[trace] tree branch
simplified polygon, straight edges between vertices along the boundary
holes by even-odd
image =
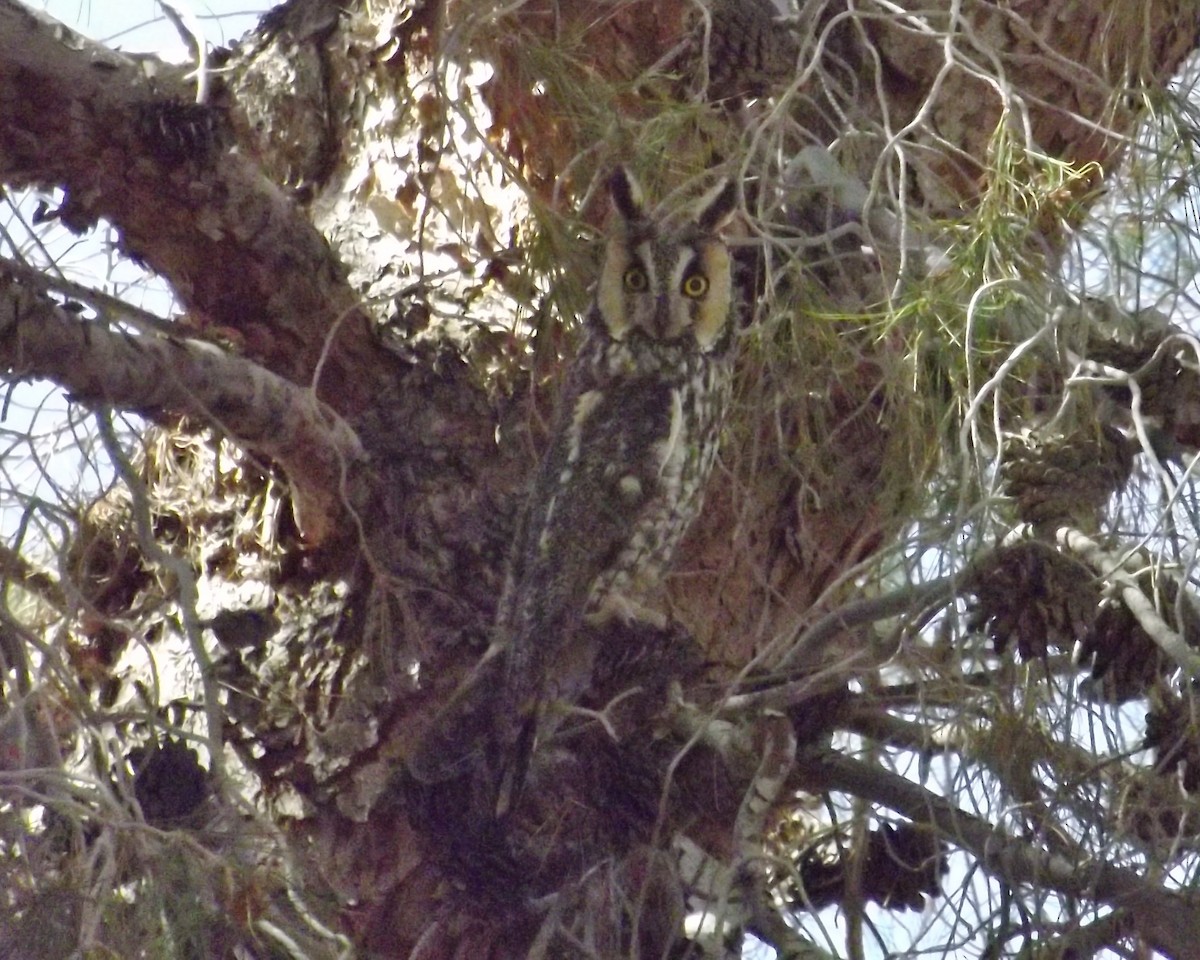
[[[1166,623],[1158,613],[1154,605],[1141,589],[1135,573],[1130,570],[1141,557],[1119,558],[1110,554],[1094,541],[1079,531],[1064,527],[1057,531],[1057,538],[1062,545],[1084,559],[1100,576],[1116,586],[1124,603],[1151,640],[1193,679],[1200,678],[1200,656],[1188,644],[1185,638]]]
[[[343,269],[327,244],[289,195],[263,177],[250,155],[225,151],[221,143],[189,138],[189,124],[231,126],[230,116],[196,104],[183,70],[150,58],[132,58],[94,43],[13,0],[0,0],[0,180],[13,186],[60,187],[67,195],[57,214],[64,225],[80,233],[104,218],[118,227],[121,251],[170,281],[195,326],[237,329],[247,341],[249,354],[294,382],[307,382],[321,363],[319,394],[336,402],[341,413],[352,414],[372,407],[371,385],[392,370],[370,339],[356,295],[345,283]]]
[[[918,823],[929,824],[977,858],[982,864],[1014,886],[1031,884],[1126,909],[1137,932],[1161,952],[1177,960],[1195,957],[1195,945],[1200,942],[1200,901],[1156,886],[1131,870],[1095,860],[1079,848],[1051,834],[1044,836],[1048,849],[1039,849],[1002,832],[999,828],[894,773],[847,758],[825,753],[798,757],[797,772],[808,791],[842,791],[889,808]]]
[[[367,471],[366,455],[355,431],[308,389],[297,386],[249,361],[201,341],[151,337],[134,337],[70,315],[43,296],[0,271],[0,367],[16,377],[39,377],[52,380],[83,401],[101,402],[121,409],[167,411],[194,417],[241,444],[278,462],[291,481],[297,521],[312,544],[323,542],[346,505],[367,516],[370,513],[347,490],[347,479],[360,479]],[[368,490],[371,485],[354,483],[350,489]]]
[[[902,614],[914,616],[922,610],[943,604],[953,596],[958,582],[958,576],[946,576],[924,583],[911,585],[884,595],[851,602],[826,614],[802,632],[790,646],[776,665],[776,669],[781,670],[795,663],[810,665],[818,662],[831,641],[842,634],[857,627]]]

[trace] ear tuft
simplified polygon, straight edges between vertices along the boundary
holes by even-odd
[[[696,222],[703,231],[714,234],[727,224],[735,210],[737,202],[737,190],[733,181],[727,178],[710,190],[699,202]]]
[[[615,208],[626,221],[634,221],[644,219],[645,215],[643,194],[640,186],[630,173],[625,167],[621,166],[614,171],[609,184],[610,192]]]

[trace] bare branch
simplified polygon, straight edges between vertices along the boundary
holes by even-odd
[[[796,767],[808,790],[838,790],[887,807],[916,822],[932,825],[1013,886],[1035,885],[1127,909],[1139,934],[1167,956],[1181,960],[1195,956],[1195,944],[1200,942],[1200,903],[1190,897],[1158,887],[1128,869],[1091,859],[1083,851],[1054,834],[1045,834],[1047,849],[1039,849],[1002,832],[999,828],[894,773],[858,761],[828,754],[799,757]]]
[[[837,636],[856,627],[906,613],[915,614],[922,610],[946,602],[953,594],[957,580],[955,576],[948,576],[926,583],[906,587],[881,596],[853,602],[827,614],[803,632],[780,660],[778,669],[797,662],[808,665],[818,662],[827,645]]]
[[[15,186],[61,187],[67,195],[57,215],[68,228],[83,232],[103,217],[119,227],[121,249],[169,281],[198,329],[213,326],[240,331],[265,366],[300,383],[311,378],[333,329],[338,337],[317,389],[347,413],[371,407],[370,374],[386,376],[387,362],[371,342],[357,300],[328,244],[287,193],[267,180],[250,158],[209,143],[182,150],[167,137],[174,109],[194,98],[183,70],[150,58],[131,58],[98,45],[12,0],[0,0],[0,180]],[[214,114],[210,122],[226,124],[228,119]]]
[[[119,298],[86,285],[69,280],[64,277],[43,272],[16,260],[3,260],[3,267],[15,279],[37,291],[57,294],[93,307],[102,318],[129,325],[141,333],[154,333],[170,336],[187,335],[177,324]]]
[[[1079,531],[1063,527],[1057,532],[1060,542],[1085,560],[1099,575],[1115,584],[1119,590],[1121,598],[1147,635],[1181,668],[1193,678],[1200,678],[1200,656],[1190,647],[1182,636],[1165,622],[1138,585],[1136,575],[1130,571],[1128,562],[1109,554],[1099,545]]]
[[[208,79],[207,46],[199,21],[189,5],[178,0],[173,4],[162,0],[158,0],[158,5],[179,34],[196,64],[195,70],[196,84],[196,102],[201,105],[208,101]]]
[[[293,485],[297,517],[307,538],[316,544],[326,539],[344,506],[346,480],[366,470],[366,456],[354,429],[311,393],[247,360],[200,341],[127,335],[69,315],[55,304],[7,276],[0,276],[0,366],[16,377],[40,377],[52,380],[80,399],[137,411],[170,412],[195,417],[245,446],[278,462]]]

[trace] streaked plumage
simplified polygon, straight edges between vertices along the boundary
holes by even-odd
[[[734,209],[735,191],[728,182],[706,195],[689,215],[659,219],[645,209],[635,182],[621,169],[612,178],[611,193],[617,216],[593,303],[586,316],[584,339],[568,373],[549,445],[535,475],[511,554],[507,581],[497,616],[495,640],[465,692],[455,697],[408,765],[416,781],[431,783],[469,772],[473,781],[472,806],[503,814],[520,788],[543,704],[550,699],[577,700],[587,679],[592,651],[582,650],[582,666],[567,670],[561,664],[585,617],[636,616],[641,601],[657,589],[681,539],[700,508],[704,488],[716,457],[721,423],[730,394],[731,272],[729,251],[717,234]]]
[[[706,100],[715,101],[738,97],[761,97],[776,94],[784,90],[796,75],[801,45],[793,23],[781,16],[790,6],[786,3],[778,4],[771,0],[710,0],[706,26],[700,17],[693,36],[694,58],[708,68],[697,79],[708,80],[701,91]]]
[[[729,252],[717,232],[732,212],[735,194],[729,183],[706,196],[691,219],[658,221],[646,212],[635,184],[622,169],[612,178],[611,193],[620,223],[610,240],[594,303],[587,315],[585,338],[569,372],[552,441],[537,472],[516,544],[496,626],[506,653],[503,684],[497,702],[493,759],[519,777],[542,704],[555,682],[546,672],[587,613],[606,608],[626,611],[658,586],[687,527],[699,511],[703,490],[716,457],[721,421],[729,399],[731,272]]]

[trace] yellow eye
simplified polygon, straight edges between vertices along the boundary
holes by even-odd
[[[623,285],[627,292],[638,293],[645,292],[648,288],[648,278],[646,272],[640,267],[635,266],[627,268],[623,276]]]
[[[708,291],[709,285],[708,279],[703,274],[695,273],[686,277],[682,284],[682,293],[689,298],[697,298],[701,297]]]

